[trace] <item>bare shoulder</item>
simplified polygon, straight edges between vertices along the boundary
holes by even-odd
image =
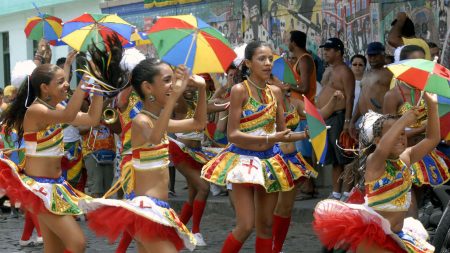
[[[239,83],[234,85],[233,85],[230,92],[231,93],[241,92],[246,91],[246,89],[243,84],[244,83]]]

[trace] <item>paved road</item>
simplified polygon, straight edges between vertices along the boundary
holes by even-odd
[[[223,215],[211,213],[206,215],[202,222],[202,232],[208,245],[207,247],[195,249],[194,253],[211,253],[220,252],[221,247],[224,239],[228,233],[232,228],[234,223],[233,218],[227,217]],[[320,252],[320,246],[311,229],[310,223],[305,223],[293,222],[284,249],[284,253],[304,252],[313,253]],[[25,248],[21,248],[18,243],[22,231],[23,223],[23,218],[17,219],[8,219],[5,221],[0,221],[0,253],[34,253],[43,252],[42,247]],[[85,221],[80,223],[88,239],[87,253],[110,252],[114,252],[116,245],[109,245],[106,240],[94,236],[86,227]],[[254,242],[255,238],[254,233],[245,244],[241,252],[254,252]],[[133,243],[128,252],[137,252]]]

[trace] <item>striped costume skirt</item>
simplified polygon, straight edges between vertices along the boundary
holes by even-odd
[[[0,159],[0,188],[13,202],[18,203],[23,207],[35,214],[43,212],[49,212],[58,215],[79,215],[83,213],[77,204],[81,200],[88,200],[92,198],[72,187],[62,176],[58,178],[48,178],[28,176],[20,172],[15,163],[6,159]]]
[[[86,212],[88,219],[88,226],[99,236],[107,237],[112,243],[124,232],[128,232],[131,236],[143,241],[154,241],[163,240],[172,242],[178,251],[186,247],[191,251],[195,248],[196,242],[192,234],[179,219],[177,215],[167,202],[148,196],[139,196],[129,199],[121,200],[100,198],[80,201],[79,206]]]
[[[394,253],[429,253],[434,252],[434,247],[427,242],[428,234],[420,221],[410,218],[405,219],[402,231],[395,233],[391,231],[391,227],[389,221],[370,208],[365,205],[349,204],[335,200],[323,200],[316,205],[314,215],[313,227],[321,242],[329,249],[333,248],[338,249],[350,250],[355,253],[357,248],[363,241],[377,246]]]
[[[317,178],[318,174],[318,173],[303,157],[300,152],[292,152],[294,153],[286,154],[282,153],[284,154],[282,156],[287,164],[288,164],[290,171],[293,176],[294,180],[299,183],[299,179],[304,178]]]
[[[223,186],[230,183],[241,184],[249,184],[260,185],[265,188],[267,192],[290,191],[294,187],[296,178],[283,158],[278,145],[276,144],[271,149],[264,151],[252,151],[239,148],[234,145],[231,145],[220,153],[206,164],[202,169],[201,177],[206,180],[212,183]]]
[[[413,183],[418,186],[427,185],[435,186],[445,184],[450,178],[450,174],[449,170],[450,162],[449,158],[444,154],[436,149],[430,153],[425,156],[420,162],[415,163],[411,166],[413,173]]]

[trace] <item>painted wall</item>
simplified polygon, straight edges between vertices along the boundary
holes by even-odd
[[[159,8],[143,9],[143,3],[137,3],[132,6],[115,7],[101,10],[108,13],[117,13],[136,25],[145,31],[149,29],[157,16],[187,14],[191,13],[200,17],[224,33],[233,45],[250,41],[256,38],[267,41],[272,45],[276,52],[280,54],[287,50],[287,41],[289,37],[289,32],[294,29],[303,31],[308,34],[307,48],[314,53],[320,54],[318,47],[326,38],[335,36],[341,38],[346,46],[346,54],[347,58],[357,53],[364,53],[368,43],[375,41],[384,41],[390,28],[390,24],[398,11],[406,11],[416,24],[417,35],[426,39],[445,46],[444,51],[450,54],[445,41],[448,36],[447,29],[450,19],[448,14],[450,6],[449,0],[421,0],[411,1],[391,0],[387,1],[383,0],[374,1],[366,0],[225,0],[205,0],[198,3]],[[148,46],[145,50],[151,55],[155,52]]]

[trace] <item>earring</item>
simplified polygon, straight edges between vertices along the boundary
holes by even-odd
[[[154,97],[151,93],[150,96],[149,94],[147,98],[150,102],[154,102],[156,100],[155,95]]]

